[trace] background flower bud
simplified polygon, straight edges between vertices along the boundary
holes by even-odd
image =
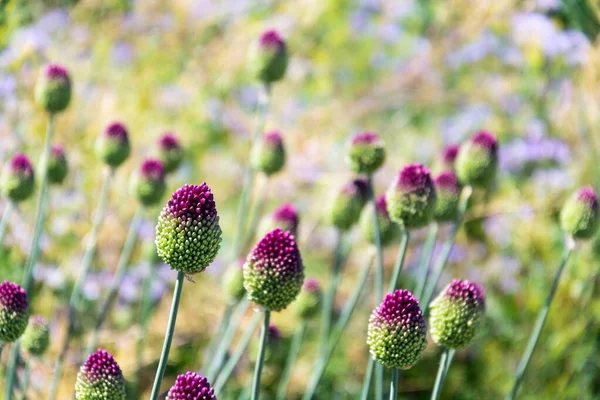
[[[33,168],[28,158],[23,154],[17,154],[4,166],[0,180],[0,189],[2,196],[16,203],[26,200],[32,195],[35,187]]]
[[[50,334],[48,325],[46,321],[43,317],[37,315],[30,318],[29,322],[21,338],[21,346],[23,350],[30,354],[37,356],[43,355],[46,351],[49,345]]]
[[[383,141],[376,134],[369,132],[364,132],[353,137],[351,141],[349,152],[349,158],[352,170],[357,173],[364,174],[372,174],[382,166],[385,160],[386,153]]]
[[[183,160],[184,154],[183,150],[176,136],[172,132],[167,132],[160,138],[158,143],[159,157],[163,164],[166,174],[173,173],[180,165]]]
[[[244,296],[246,292],[243,283],[243,265],[238,265],[240,264],[236,263],[227,268],[223,276],[223,289],[225,294],[228,298],[231,303],[235,303],[241,300]]]
[[[568,199],[563,207],[560,216],[560,221],[562,229],[576,239],[589,239],[597,232],[600,222],[598,199],[596,194],[592,187],[588,186],[579,190]]]
[[[331,205],[330,212],[330,219],[332,224],[339,229],[344,231],[350,229],[359,220],[361,212],[368,199],[368,185],[365,179],[355,179],[342,187],[335,196]]]
[[[434,181],[437,196],[436,207],[434,213],[434,219],[441,223],[454,221],[458,218],[461,187],[455,175],[452,171],[446,171],[437,176]]]
[[[283,167],[285,163],[286,155],[281,134],[277,131],[273,131],[263,135],[260,140],[253,154],[252,161],[253,168],[264,173],[265,175],[270,176],[280,171]]]
[[[38,105],[50,113],[57,113],[66,109],[70,102],[72,89],[69,75],[66,69],[59,65],[51,64],[44,67],[40,73],[35,89],[35,99]]]
[[[265,233],[277,228],[279,228],[284,231],[289,231],[296,236],[299,223],[299,216],[296,208],[293,204],[287,203],[278,208],[275,212],[266,218],[261,227],[260,231]]]
[[[405,167],[401,170],[397,178],[390,186],[386,194],[387,208],[389,214],[392,221],[402,225],[407,229],[419,228],[428,224],[432,219],[435,208],[437,197],[434,184],[428,169],[420,164],[413,164]]]
[[[7,281],[4,281],[0,286],[0,341],[8,343],[16,341],[23,333],[27,327],[29,316],[28,296],[24,289],[15,283]]]
[[[68,163],[64,151],[63,147],[59,145],[56,145],[52,147],[48,163],[48,179],[51,184],[62,184],[68,173]]]
[[[282,79],[286,71],[288,63],[288,53],[286,43],[276,30],[270,30],[265,32],[260,36],[259,40],[250,47],[248,59],[249,67],[252,76],[261,81],[268,84]]]
[[[321,308],[322,294],[322,290],[317,280],[311,279],[305,281],[299,294],[294,303],[294,309],[297,315],[302,319],[310,319],[319,314]]]
[[[157,204],[161,199],[164,193],[166,187],[165,182],[165,172],[162,164],[160,161],[152,159],[145,159],[139,169],[132,175],[130,187],[132,193],[141,204],[145,206],[151,206]]]
[[[386,246],[394,242],[399,236],[400,230],[399,225],[391,221],[387,208],[387,203],[385,195],[381,195],[376,201],[376,207],[379,224],[380,238],[382,246]],[[360,225],[364,238],[370,243],[375,244],[375,235],[373,219],[373,207],[370,203],[362,212],[360,220]]]
[[[110,167],[115,168],[119,166],[129,157],[131,149],[127,129],[122,123],[116,122],[110,124],[98,138],[96,142],[95,149],[97,156]]]
[[[455,168],[457,176],[462,184],[478,187],[487,187],[494,179],[496,174],[498,163],[497,141],[495,136],[488,132],[483,131],[476,134],[468,141],[460,147],[455,163]]]

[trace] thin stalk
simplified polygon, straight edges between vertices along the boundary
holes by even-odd
[[[262,316],[260,313],[255,313],[250,323],[245,329],[244,335],[240,339],[235,348],[232,355],[224,366],[221,372],[218,376],[213,387],[215,391],[215,395],[219,396],[224,387],[225,384],[240,360],[246,349]]]
[[[392,368],[391,372],[390,393],[389,399],[392,400],[396,400],[398,395],[398,379],[399,373],[398,369],[394,368]]]
[[[252,400],[258,400],[260,393],[260,386],[262,371],[264,363],[264,357],[267,344],[268,340],[268,336],[270,316],[270,310],[264,310],[264,321],[261,333],[260,346],[258,352],[253,381],[252,390]]]
[[[444,349],[441,355],[440,360],[439,366],[434,386],[432,393],[431,400],[438,400],[443,386],[443,382],[446,375],[446,370],[449,365],[448,363],[449,353],[449,349],[445,348]]]
[[[117,267],[108,293],[102,305],[88,344],[85,355],[87,356],[93,352],[96,345],[99,332],[111,310],[117,297],[126,269],[130,262],[132,254],[136,244],[138,231],[143,218],[144,208],[138,208],[132,218],[121,255],[120,255]]]
[[[167,365],[168,357],[173,337],[182,290],[184,277],[184,272],[179,271],[177,276],[168,322],[165,338],[155,378],[151,394],[151,400],[157,400],[160,393],[161,382]]]
[[[428,275],[429,267],[434,249],[438,230],[438,224],[434,222],[430,225],[427,237],[423,247],[418,271],[417,284],[415,288],[415,295],[417,299],[421,299],[426,285]]]
[[[22,381],[21,396],[21,400],[25,400],[26,398],[27,389],[29,384],[30,373],[31,371],[32,358],[30,355],[25,365],[23,383]]]
[[[372,357],[369,356],[369,360],[368,363],[367,368],[363,382],[360,399],[363,400],[367,400],[369,396],[370,389],[370,385],[374,369],[375,363],[375,362]]]
[[[402,236],[400,247],[396,262],[390,282],[388,290],[389,293],[393,292],[396,288],[399,280],[400,275],[403,269],[406,254],[410,235],[408,230],[404,230]],[[380,302],[383,299],[379,299]]]
[[[8,222],[15,208],[15,205],[12,201],[8,201],[4,210],[4,212],[0,221],[0,245],[2,245],[7,228],[8,224]]]
[[[201,369],[203,371],[208,368],[208,360],[213,359],[215,354],[215,347],[220,344],[220,339],[222,339],[225,332],[230,324],[231,318],[235,307],[235,303],[229,302],[226,306],[218,328],[216,332],[212,336],[210,341],[207,347],[206,354],[203,361]]]
[[[323,352],[327,346],[329,336],[331,329],[335,296],[340,279],[343,256],[343,233],[338,230],[337,233],[336,246],[335,244],[333,267],[331,273],[331,279],[327,293],[324,297],[322,307],[321,324],[319,340],[319,355]]]
[[[286,362],[282,375],[278,389],[276,400],[285,400],[287,392],[289,381],[291,377],[291,373],[299,352],[306,328],[307,323],[304,319],[298,327],[293,337],[288,354]]]
[[[345,306],[333,330],[327,347],[318,360],[306,391],[302,400],[311,400],[315,394],[317,387],[329,361],[341,337],[359,299],[368,277],[370,267],[373,261],[374,255],[369,258],[360,275],[355,289]]]
[[[551,304],[557,289],[564,268],[574,247],[574,242],[569,236],[562,256],[561,261],[553,280],[551,288],[544,305],[538,316],[534,329],[531,334],[528,341],[527,346],[518,367],[513,388],[507,399],[511,400],[515,399],[520,386],[524,377],[526,369],[534,351],[549,312]]]

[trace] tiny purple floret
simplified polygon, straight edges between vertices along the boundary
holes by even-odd
[[[0,286],[0,305],[4,308],[12,312],[21,313],[27,310],[28,306],[28,299],[26,291],[22,287],[15,283],[7,281],[4,281]]]
[[[99,349],[88,357],[81,371],[89,382],[100,382],[106,380],[106,377],[111,377],[118,378],[122,377],[122,372],[118,364],[111,353],[105,350]]]
[[[409,290],[397,290],[393,293],[387,294],[381,304],[374,310],[373,315],[383,323],[390,326],[394,326],[412,324],[424,324],[421,310],[419,306],[419,302]]]
[[[478,284],[465,280],[453,280],[444,292],[444,296],[445,296],[453,300],[458,300],[470,302],[474,302],[477,304],[485,304],[485,297],[483,288]]]
[[[412,164],[403,168],[400,172],[397,181],[398,188],[408,192],[421,190],[433,186],[433,182],[428,168],[427,168],[421,164]]]
[[[380,140],[379,136],[377,134],[370,132],[365,132],[358,134],[352,138],[352,144],[371,144],[379,142]]]
[[[142,177],[152,180],[157,181],[163,180],[165,175],[164,168],[162,162],[158,161],[159,160],[149,158],[150,159],[145,159],[140,168],[140,173]]]
[[[299,217],[298,212],[295,206],[291,202],[283,205],[274,212],[273,217],[274,222],[283,222],[287,224],[292,227],[291,231],[296,231],[299,224]]]
[[[177,138],[174,133],[170,132],[166,132],[159,140],[159,147],[162,149],[167,150],[178,149],[180,148],[180,144]]]
[[[599,204],[598,203],[598,198],[594,190],[591,186],[587,186],[579,190],[577,197],[577,199],[588,204],[591,208],[597,209]]]
[[[33,172],[32,166],[27,156],[21,153],[22,154],[16,154],[12,159],[10,163],[10,167],[14,172],[24,174],[29,174]]]
[[[105,135],[111,139],[117,140],[123,143],[128,142],[128,132],[124,124],[117,122],[112,122],[105,130]]]
[[[320,290],[320,285],[317,280],[313,279],[307,279],[303,285],[303,290],[305,290],[312,293],[321,291]]]
[[[474,135],[471,139],[472,143],[482,147],[487,150],[493,153],[497,152],[497,140],[495,136],[491,133],[486,131],[480,131]]]
[[[280,276],[284,279],[287,277],[293,278],[303,270],[303,266],[300,253],[295,242],[295,236],[289,231],[285,232],[278,228],[266,234],[258,243],[252,251],[249,258],[253,261],[255,271],[261,271],[267,268],[274,274]]]
[[[460,193],[460,185],[456,176],[453,171],[445,171],[438,175],[435,179],[435,184],[438,189],[442,191],[449,192]]]
[[[65,81],[69,81],[69,76],[68,72],[66,68],[60,65],[56,64],[50,64],[45,67],[44,73],[47,78],[52,80],[56,79]]]
[[[205,219],[211,219],[215,217],[217,213],[215,202],[211,190],[206,183],[199,185],[185,185],[173,193],[171,199],[167,202],[166,211],[173,216],[183,221],[190,219],[193,221],[201,221]]]
[[[167,397],[168,400],[216,400],[213,389],[206,378],[194,372],[185,372],[187,373],[177,376],[174,384],[169,391]]]
[[[285,42],[279,33],[275,30],[268,30],[263,33],[260,37],[259,42],[262,47],[271,48],[280,48],[285,46]]]

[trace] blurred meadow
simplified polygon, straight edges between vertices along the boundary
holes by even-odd
[[[16,152],[25,152],[37,166],[44,139],[46,116],[34,102],[34,87],[41,67],[52,61],[68,67],[74,88],[70,107],[57,118],[54,142],[63,145],[70,166],[65,183],[51,188],[48,215],[35,274],[36,299],[31,309],[50,321],[51,345],[47,355],[33,366],[28,399],[46,399],[67,316],[64,307],[77,276],[100,187],[103,165],[94,154],[94,141],[109,122],[121,121],[129,128],[132,154],[115,175],[92,269],[82,288],[87,311],[81,323],[90,325],[112,279],[132,215],[139,206],[129,190],[129,176],[145,157],[155,155],[158,138],[166,131],[175,132],[186,152],[181,168],[167,179],[167,190],[159,206],[148,208],[138,234],[139,240],[119,292],[116,306],[100,333],[97,344],[115,355],[130,386],[136,369],[140,368],[135,399],[149,396],[163,340],[176,273],[160,264],[151,288],[155,307],[147,334],[138,325],[143,281],[150,267],[145,249],[154,239],[157,216],[170,193],[185,183],[208,183],[214,193],[223,232],[222,250],[206,271],[186,282],[162,390],[167,391],[179,373],[199,370],[227,303],[221,289],[222,272],[230,265],[244,170],[248,159],[261,88],[248,73],[246,53],[251,43],[266,29],[277,29],[287,42],[290,58],[286,77],[274,87],[265,130],[280,130],[288,153],[284,170],[271,178],[258,174],[253,198],[265,198],[248,206],[248,218],[259,221],[285,203],[293,203],[301,214],[298,241],[308,276],[327,286],[336,232],[328,223],[328,204],[335,190],[352,177],[345,155],[350,138],[359,131],[377,132],[386,144],[387,161],[374,177],[376,195],[383,194],[402,166],[419,161],[438,174],[443,168],[442,151],[448,145],[460,144],[480,129],[495,133],[499,143],[499,171],[493,189],[474,193],[481,201],[469,208],[438,288],[457,278],[478,281],[486,290],[486,319],[481,333],[466,350],[458,351],[444,388],[442,399],[501,399],[508,393],[529,334],[551,284],[563,248],[558,213],[572,191],[589,184],[600,190],[600,6],[593,0],[482,1],[308,0],[284,1],[221,0],[82,0],[0,1],[0,160],[4,165]],[[522,386],[519,399],[600,399],[600,238],[582,244],[566,268],[544,330]],[[318,388],[317,399],[358,399],[369,355],[365,342],[368,318],[375,302],[371,277]],[[0,255],[0,280],[20,281],[31,243],[36,201],[29,200],[11,215]],[[427,399],[430,395],[441,350],[430,343],[421,362],[402,374],[399,399]],[[354,288],[359,270],[369,257],[370,247],[359,228],[353,230],[335,305],[338,312]],[[318,319],[310,323],[291,377],[287,399],[301,399],[317,355]],[[413,288],[427,229],[413,231],[399,288]],[[246,352],[219,398],[236,400],[252,380],[252,350]],[[70,398],[87,336],[76,336],[67,359],[58,399]],[[299,321],[292,312],[284,311],[271,315],[286,341],[290,340]],[[274,359],[262,376],[266,399],[272,398],[268,368],[275,382],[281,366]],[[385,248],[385,276],[390,276],[398,245]],[[136,365],[136,344],[141,334],[146,337],[141,366]],[[451,227],[441,225],[434,260]],[[252,313],[247,313],[240,332],[249,329]],[[244,255],[255,244],[257,236],[244,245]]]

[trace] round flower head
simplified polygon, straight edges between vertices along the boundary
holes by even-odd
[[[469,345],[478,332],[485,310],[484,291],[480,285],[464,280],[453,280],[430,305],[430,315],[429,319],[431,335],[435,343],[451,349],[461,349]]]
[[[317,281],[313,279],[309,279],[304,284],[297,298],[294,303],[294,308],[297,315],[303,319],[311,319],[319,313],[321,307],[322,293],[321,287]]]
[[[4,281],[0,286],[0,341],[8,343],[13,342],[21,336],[27,327],[29,316],[28,297],[24,289],[15,283],[7,281]]]
[[[398,290],[393,293],[386,295],[383,301],[371,314],[368,326],[367,343],[370,349],[371,356],[378,362],[388,368],[407,369],[413,366],[421,357],[427,345],[425,321],[418,304],[418,300],[408,290]]]
[[[61,184],[67,176],[68,170],[68,163],[62,146],[56,145],[52,147],[48,164],[48,179],[51,184]]]
[[[277,130],[264,134],[253,153],[252,162],[254,169],[262,172],[268,176],[272,175],[280,171],[283,167],[285,163],[286,155],[281,134]]]
[[[344,231],[350,229],[359,220],[361,212],[368,199],[369,188],[365,179],[355,179],[342,187],[335,196],[331,205],[330,214],[331,223],[339,229]]]
[[[294,237],[289,231],[285,232],[280,229],[275,229],[264,236],[249,254],[243,268],[244,286],[248,294],[249,299],[267,310],[278,311],[286,308],[296,297],[300,291],[304,280],[304,269],[301,256]]]
[[[390,217],[393,221],[404,226],[407,229],[419,228],[428,224],[432,218],[435,209],[437,197],[434,184],[428,169],[420,164],[413,164],[405,167],[401,170],[398,177],[391,185],[386,193],[387,207]]]
[[[125,381],[121,369],[112,355],[105,350],[99,349],[88,357],[84,364],[80,369],[77,378],[75,386],[75,396],[77,400],[125,400],[126,396]]]
[[[194,372],[187,372],[184,374],[177,376],[176,381],[167,394],[166,400],[217,400],[213,389],[206,378]]]
[[[98,138],[96,142],[95,150],[98,157],[112,168],[115,168],[122,164],[130,155],[130,144],[126,127],[122,123],[116,122],[110,124]]]
[[[154,205],[160,201],[164,193],[166,187],[165,182],[165,172],[162,164],[160,161],[152,159],[145,159],[139,169],[132,176],[130,188],[132,193],[143,206],[150,206]]]
[[[498,163],[497,146],[497,141],[495,136],[488,132],[483,131],[476,134],[467,142],[461,147],[456,158],[455,165],[456,172],[460,182],[466,185],[478,187],[485,187],[489,185],[495,177]]]
[[[442,156],[442,162],[444,169],[448,169],[453,170],[454,166],[459,150],[459,145],[448,145],[444,150]]]
[[[31,164],[28,158],[23,154],[17,154],[5,166],[0,177],[0,189],[4,197],[12,201],[17,203],[27,199],[32,195],[35,187],[34,180],[34,172]]]
[[[576,239],[589,239],[597,232],[600,222],[599,206],[597,196],[592,187],[588,186],[578,191],[569,198],[563,207],[560,216],[560,220],[562,229]]]
[[[29,322],[21,338],[21,345],[24,351],[36,356],[40,356],[44,354],[49,345],[50,334],[48,325],[46,321],[43,317],[37,315],[30,318]]]
[[[230,266],[225,272],[223,279],[223,288],[224,292],[232,304],[233,303],[240,301],[244,296],[246,292],[243,283],[243,274],[242,265],[236,263],[236,264]]]
[[[283,205],[279,208],[270,216],[266,219],[261,228],[260,232],[267,232],[279,227],[282,231],[289,231],[296,236],[299,223],[299,216],[296,207],[292,204],[288,203]]]
[[[461,187],[455,175],[452,171],[446,171],[437,176],[434,181],[436,189],[437,199],[434,215],[435,220],[439,222],[449,222],[454,221],[458,218],[459,208],[459,203],[461,191]]]
[[[386,246],[394,242],[398,238],[400,231],[398,224],[391,221],[387,208],[387,203],[385,195],[381,195],[376,201],[376,207],[379,224],[380,238],[382,246]],[[375,233],[373,219],[373,208],[371,204],[361,213],[360,225],[364,238],[370,243],[375,243]]]
[[[190,274],[201,272],[214,260],[220,247],[222,230],[219,225],[219,220],[213,195],[209,187],[204,183],[200,185],[185,185],[173,193],[171,198],[161,212],[156,229],[156,243],[158,255],[174,270]]]
[[[248,59],[249,67],[251,74],[256,78],[266,84],[272,83],[282,79],[286,72],[288,61],[288,55],[286,43],[276,30],[270,30],[263,33],[258,40],[250,47]]]
[[[373,173],[382,166],[385,160],[385,150],[383,141],[376,134],[369,132],[364,132],[353,137],[351,141],[349,152],[349,159],[351,164],[351,168],[354,172],[362,174],[371,174]]]
[[[178,140],[174,134],[169,132],[163,135],[159,140],[158,145],[159,153],[159,157],[163,164],[166,173],[169,174],[175,171],[180,165],[183,159],[184,153]]]
[[[45,66],[41,71],[35,89],[35,99],[38,105],[50,113],[57,113],[66,109],[69,104],[71,97],[71,83],[69,75],[67,71],[64,67],[54,64]]]

